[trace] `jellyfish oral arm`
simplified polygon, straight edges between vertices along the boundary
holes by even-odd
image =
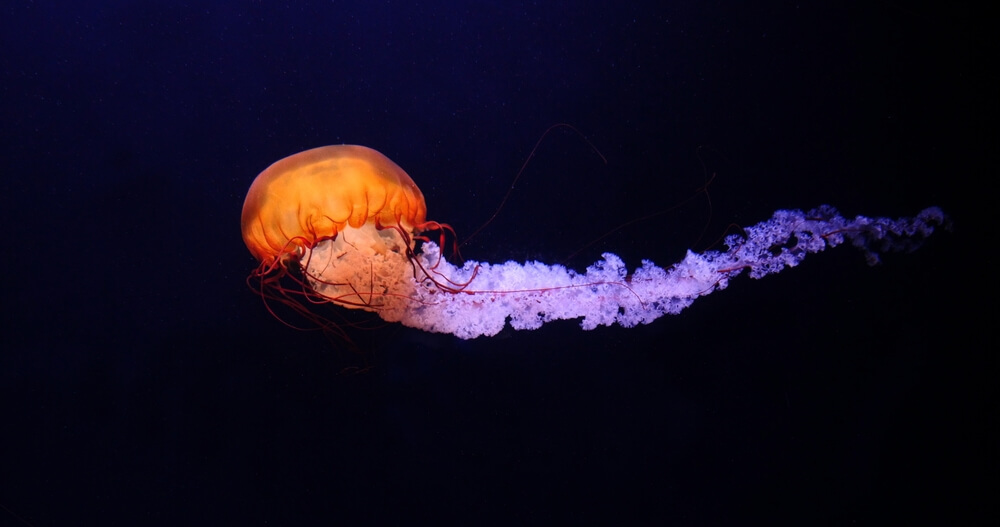
[[[376,311],[384,320],[432,332],[448,333],[464,339],[498,334],[508,323],[514,329],[535,329],[552,320],[580,319],[583,330],[614,324],[630,327],[649,323],[666,314],[677,314],[700,297],[728,287],[729,280],[745,271],[755,279],[798,265],[808,255],[849,241],[864,252],[869,263],[877,263],[879,252],[912,249],[948,220],[939,208],[930,208],[911,218],[896,219],[840,216],[834,208],[826,206],[810,211],[780,210],[767,220],[726,239],[727,251],[688,252],[683,260],[665,269],[645,260],[631,275],[620,257],[607,253],[582,274],[558,265],[548,265],[538,262],[493,264],[468,261],[460,268],[444,260],[437,245],[426,241],[411,263],[404,248],[381,237],[347,235],[351,249],[361,251],[360,257],[376,259],[383,268],[362,267],[351,277],[336,273],[337,261],[345,257],[345,250],[330,247],[332,240],[319,243],[302,262],[311,287],[320,295],[347,306]],[[462,284],[457,289],[440,284]]]

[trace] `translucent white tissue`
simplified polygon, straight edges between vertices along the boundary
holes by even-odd
[[[755,279],[798,265],[807,255],[849,241],[865,253],[869,263],[877,263],[879,251],[912,249],[947,220],[939,208],[928,208],[912,218],[843,218],[833,207],[825,206],[811,211],[779,210],[768,220],[744,229],[745,234],[726,238],[727,251],[688,252],[683,260],[665,269],[645,260],[631,275],[619,257],[607,252],[584,273],[538,262],[493,264],[470,261],[458,268],[445,260],[436,244],[425,241],[411,263],[405,245],[394,229],[378,230],[371,226],[345,231],[337,239],[321,242],[301,260],[310,285],[320,295],[338,304],[377,312],[382,319],[431,332],[449,333],[463,339],[495,335],[508,324],[515,329],[536,329],[551,320],[580,319],[583,330],[616,323],[625,327],[646,324],[666,314],[677,314],[700,297],[727,287],[729,280],[745,270]]]

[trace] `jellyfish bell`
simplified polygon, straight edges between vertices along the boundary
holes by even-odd
[[[538,262],[492,264],[469,261],[458,267],[441,256],[441,245],[418,233],[426,230],[451,231],[447,225],[427,221],[423,196],[407,173],[380,153],[365,147],[344,145],[316,148],[283,159],[262,172],[251,186],[244,207],[242,221],[244,241],[261,264],[251,277],[259,278],[262,296],[282,302],[309,318],[322,322],[307,305],[328,303],[377,313],[381,319],[432,332],[448,333],[464,339],[495,335],[508,325],[514,329],[535,329],[552,320],[580,319],[583,330],[614,324],[629,327],[649,323],[666,314],[677,314],[700,297],[728,287],[730,280],[745,271],[755,279],[796,266],[808,255],[848,242],[861,249],[874,264],[880,251],[911,248],[947,221],[942,211],[934,206],[911,218],[846,218],[827,205],[808,211],[779,209],[772,217],[725,239],[727,251],[688,252],[683,260],[664,269],[647,260],[632,272],[615,254],[608,253],[584,272]],[[280,284],[286,275],[296,279],[293,289]]]
[[[250,187],[244,204],[241,221],[244,243],[260,264],[250,277],[260,281],[252,285],[265,299],[278,301],[323,326],[333,329],[330,323],[308,308],[310,304],[330,302],[346,307],[377,311],[387,299],[406,297],[412,280],[402,280],[400,276],[413,272],[414,234],[426,228],[447,228],[426,220],[426,207],[422,193],[406,172],[384,155],[367,147],[352,145],[337,145],[311,149],[279,160],[259,174]],[[295,281],[291,286],[283,285],[283,280],[290,277]]]
[[[277,161],[257,176],[247,194],[241,220],[244,241],[252,254],[264,265],[271,265],[276,261],[311,247],[323,239],[334,238],[346,228],[360,229],[370,223],[382,226],[397,226],[409,232],[426,221],[426,207],[422,193],[406,172],[382,154],[367,147],[352,145],[337,145],[311,149]]]

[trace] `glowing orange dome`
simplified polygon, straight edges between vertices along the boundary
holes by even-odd
[[[358,228],[369,222],[382,226],[400,226],[409,231],[426,222],[426,207],[422,193],[406,172],[384,155],[367,147],[352,145],[337,145],[311,149],[277,161],[257,176],[247,194],[241,218],[243,238],[251,253],[262,262],[269,263],[286,255],[301,253],[303,247],[312,248],[318,241],[334,237],[347,226]]]

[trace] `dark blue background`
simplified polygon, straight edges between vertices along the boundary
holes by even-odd
[[[918,519],[967,524],[995,519],[996,429],[995,286],[982,232],[996,228],[985,199],[996,173],[996,57],[982,17],[962,6],[931,10],[870,1],[826,9],[795,2],[300,2],[103,2],[6,5],[0,13],[0,219],[3,223],[2,347],[0,364],[0,519],[34,525],[282,524],[527,524],[531,523],[884,525]],[[754,224],[778,209],[834,204],[847,214],[902,216],[939,204],[956,224],[911,255],[889,255],[874,269],[848,247],[810,258],[801,267],[761,281],[742,278],[681,314],[641,328],[580,331],[573,321],[466,342],[394,326],[350,334],[361,356],[316,332],[294,332],[273,319],[243,280],[256,265],[240,239],[239,216],[246,190],[257,173],[279,158],[315,146],[351,142],[377,148],[406,169],[425,192],[430,217],[470,234],[491,216],[542,132],[555,123],[572,123],[607,157],[606,165],[581,138],[561,127],[546,137],[496,220],[462,250],[465,257],[490,261],[537,259],[582,269],[610,249],[634,266],[644,257],[667,266],[691,247],[703,251],[733,226]],[[711,176],[711,209],[699,190]],[[344,369],[368,363],[368,373],[350,375]]]

